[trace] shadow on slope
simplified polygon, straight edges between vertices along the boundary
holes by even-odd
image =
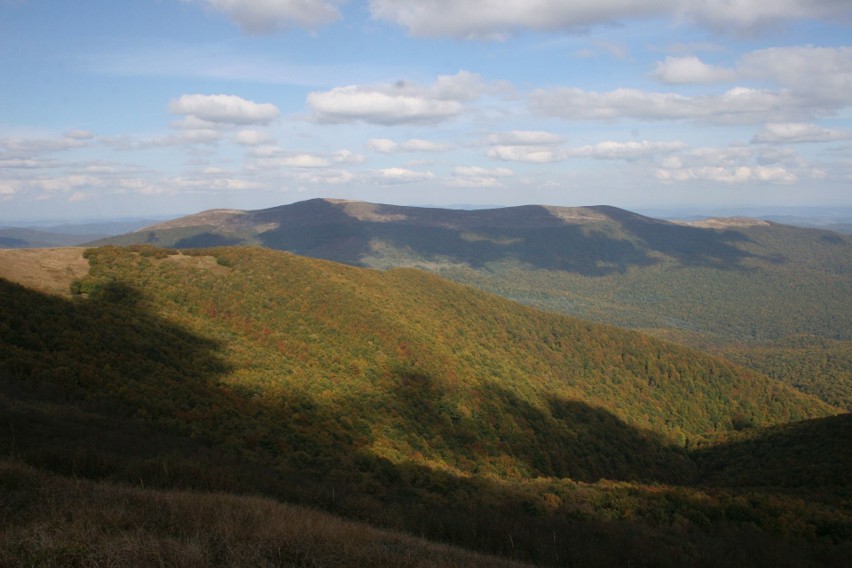
[[[350,516],[482,550],[547,564],[697,566],[714,551],[732,559],[779,549],[792,566],[809,552],[759,531],[713,533],[691,532],[630,519],[624,506],[634,490],[581,489],[569,481],[533,478],[566,473],[581,479],[669,480],[688,464],[681,454],[603,411],[575,401],[549,400],[549,410],[533,407],[508,390],[497,388],[481,394],[488,402],[482,415],[467,418],[454,412],[440,380],[404,367],[392,375],[397,387],[384,393],[379,407],[355,399],[342,409],[298,390],[285,388],[267,397],[222,380],[230,370],[220,343],[200,337],[154,314],[142,293],[116,282],[101,282],[88,301],[71,302],[0,281],[0,361],[2,429],[0,447],[28,462],[68,474],[154,485],[259,493],[318,506]],[[524,469],[515,479],[455,473],[422,465],[413,455],[393,462],[373,452],[371,431],[353,427],[352,422],[381,424],[391,417],[414,444],[429,434],[429,443],[462,466],[491,458],[512,461]]]
[[[749,240],[742,233],[689,227],[651,219],[612,207],[593,207],[605,218],[569,224],[545,207],[527,206],[475,211],[463,211],[371,205],[370,214],[359,218],[350,215],[340,204],[319,199],[257,212],[254,216],[257,223],[276,223],[278,227],[257,236],[266,247],[362,266],[368,257],[383,254],[373,249],[377,242],[389,245],[394,250],[386,253],[402,258],[390,258],[404,263],[429,262],[463,263],[480,269],[489,263],[512,260],[540,269],[559,270],[594,276],[625,272],[630,266],[648,266],[659,262],[659,254],[667,255],[688,266],[709,266],[728,269],[736,268],[751,255],[735,245]]]
[[[624,231],[645,243],[650,250],[672,257],[685,266],[699,266],[725,269],[737,267],[744,259],[755,256],[735,246],[739,244],[749,242],[749,238],[740,232],[732,230],[715,230],[681,225],[651,218],[610,206],[598,206],[591,208],[620,223]]]
[[[307,256],[363,265],[366,258],[376,253],[373,247],[376,242],[390,245],[404,262],[442,262],[463,263],[480,269],[488,263],[512,259],[539,268],[570,271],[590,275],[599,275],[626,270],[630,264],[646,265],[657,262],[629,241],[583,230],[580,225],[567,225],[543,207],[529,206],[479,211],[440,210],[376,205],[371,213],[386,220],[359,219],[349,215],[340,205],[319,199],[260,212],[255,216],[259,222],[279,222],[279,228],[258,235],[264,246]]]
[[[470,413],[461,411],[455,396],[446,394],[441,379],[408,368],[395,372],[396,387],[381,404],[383,412],[394,414],[410,448],[418,448],[429,455],[437,454],[446,462],[462,470],[486,472],[512,478],[561,477],[588,482],[604,479],[628,481],[687,483],[694,473],[694,467],[683,449],[670,444],[657,434],[630,426],[606,410],[579,401],[550,397],[547,409],[538,408],[503,386],[493,384],[481,389],[477,411]],[[357,408],[359,402],[353,401],[352,408]]]
[[[691,454],[699,466],[701,483],[723,486],[775,487],[825,489],[843,487],[852,488],[852,455],[849,445],[852,440],[852,413],[809,420],[741,434],[740,438],[717,446],[699,449]]]

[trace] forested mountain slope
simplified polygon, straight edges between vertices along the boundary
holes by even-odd
[[[687,224],[662,221],[607,206],[574,208],[529,206],[473,211],[404,207],[335,200],[313,200],[259,211],[216,210],[178,219],[107,241],[120,244],[147,243],[177,247],[254,244],[357,265],[384,268],[410,266],[424,269],[525,303],[587,319],[647,331],[658,336],[718,353],[843,407],[852,408],[852,267],[852,237],[822,230],[790,227],[751,219],[717,219]]]
[[[0,280],[0,372],[3,452],[34,465],[68,474],[161,486],[263,493],[481,550],[542,563],[697,565],[712,550],[746,565],[778,553],[782,566],[810,558],[826,564],[845,556],[850,515],[830,497],[754,499],[736,488],[700,490],[703,474],[689,450],[759,427],[834,414],[834,409],[770,379],[703,354],[631,332],[545,313],[414,270],[373,271],[252,247],[177,252],[145,247],[134,250],[108,247],[87,251],[91,272],[73,285],[76,300],[46,295]],[[800,519],[797,525],[776,524],[780,513]],[[824,542],[797,533],[802,527],[828,540]]]

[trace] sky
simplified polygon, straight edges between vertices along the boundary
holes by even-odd
[[[37,219],[92,219],[175,216],[213,208],[260,209],[322,196],[408,205],[613,205],[626,208],[751,206],[852,207],[852,2],[846,0],[167,0],[0,0],[0,223],[11,224]]]

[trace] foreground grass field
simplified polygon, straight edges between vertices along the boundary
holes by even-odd
[[[46,474],[12,460],[2,460],[0,470],[0,566],[99,566],[120,567],[179,566],[185,568],[215,566],[286,566],[463,567],[521,567],[525,565],[452,547],[391,531],[381,530],[310,509],[282,504],[269,499],[214,493],[155,490],[87,481]]]

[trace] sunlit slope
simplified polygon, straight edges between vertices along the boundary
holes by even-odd
[[[135,251],[107,247],[89,252],[90,273],[72,286],[76,299],[42,293],[0,280],[0,454],[52,472],[154,487],[253,493],[319,506],[343,515],[539,564],[700,566],[718,553],[738,565],[800,565],[806,560],[824,565],[846,557],[848,509],[818,486],[803,488],[805,498],[789,498],[766,486],[755,493],[729,484],[727,472],[719,475],[693,452],[710,441],[759,434],[759,426],[831,414],[832,408],[768,379],[707,356],[637,334],[538,311],[413,270],[372,271],[247,246],[177,253],[144,247]],[[157,495],[145,495],[140,506],[160,512]],[[835,471],[830,458],[820,455],[817,470]],[[73,532],[78,525],[67,518],[58,526]],[[823,444],[829,453],[845,442],[841,439]],[[218,531],[212,518],[197,531]],[[186,533],[158,532],[179,541]],[[705,481],[724,487],[703,490]]]
[[[91,270],[78,289],[91,297],[75,304],[53,300],[24,308],[24,300],[4,302],[4,371],[26,375],[52,374],[52,380],[81,395],[128,405],[130,413],[172,423],[181,430],[223,441],[232,438],[286,462],[321,459],[334,449],[336,435],[367,453],[396,463],[412,460],[456,471],[488,471],[501,476],[549,475],[579,478],[654,478],[680,460],[677,448],[703,437],[713,437],[728,430],[798,420],[832,413],[829,407],[759,375],[702,354],[625,331],[545,313],[414,270],[370,271],[258,248],[213,249],[196,256],[107,248],[89,251]],[[222,422],[221,417],[259,403],[276,417],[268,432],[249,434],[241,417]],[[161,318],[174,335],[165,354],[146,330],[142,315]],[[102,338],[92,318],[102,318],[128,336],[121,341],[114,330]],[[129,343],[149,360],[124,361]],[[182,341],[202,346],[178,348]],[[26,292],[8,289],[7,296]]]
[[[640,329],[674,341],[718,353],[841,407],[852,408],[852,371],[841,354],[852,352],[852,237],[817,229],[796,228],[752,219],[714,219],[687,224],[664,221],[605,206],[576,208],[529,206],[473,211],[404,207],[348,201],[318,199],[259,211],[216,210],[189,216],[107,241],[118,244],[148,243],[177,247],[256,244],[308,256],[379,268],[414,266],[535,306],[617,326]]]

